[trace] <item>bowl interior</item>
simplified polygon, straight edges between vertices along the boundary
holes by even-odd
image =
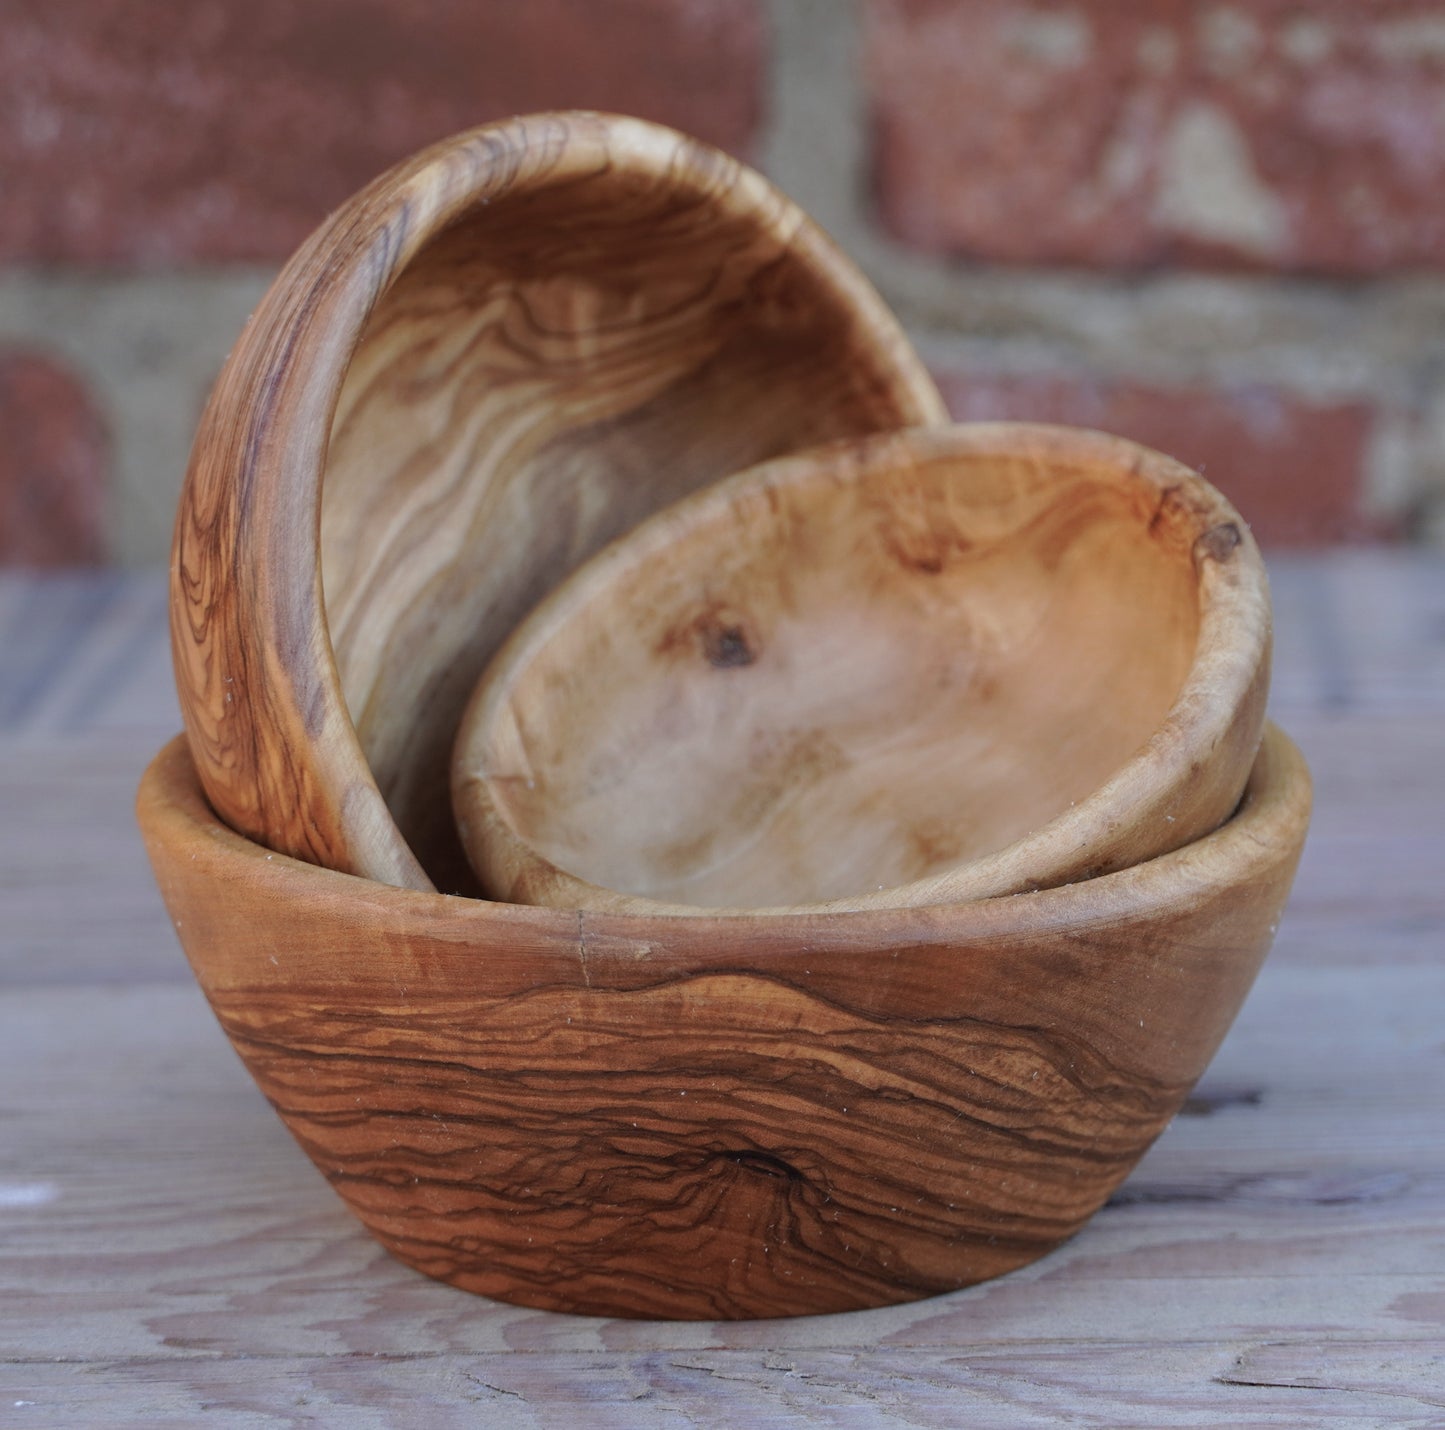
[[[744,168],[662,131],[614,120],[592,154],[587,125],[574,126],[552,162],[527,152],[528,173],[463,213],[423,246],[372,310],[341,386],[327,453],[320,533],[327,625],[346,700],[369,767],[401,832],[441,888],[469,888],[447,808],[447,768],[457,718],[482,666],[528,608],[577,562],[657,508],[726,473],[821,440],[931,420],[941,412],[932,388],[872,294],[786,201]]]
[[[1130,463],[1131,444],[1054,436],[1042,442],[889,439],[778,462],[726,482],[655,517],[575,575],[532,615],[484,678],[462,723],[456,757],[460,813],[467,782],[481,789],[508,833],[550,864],[606,889],[687,905],[750,907],[815,903],[903,885],[1007,846],[1092,795],[1159,728],[1190,672],[1201,625],[1197,508]]]

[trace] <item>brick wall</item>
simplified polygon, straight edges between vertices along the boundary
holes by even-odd
[[[567,104],[631,111],[685,128],[760,164],[831,229],[904,317],[960,418],[1035,417],[1119,430],[1205,468],[1272,545],[1408,538],[1445,546],[1445,0],[565,0],[65,0],[0,0],[0,562],[161,561],[177,488],[203,394],[270,274],[325,211],[394,159],[445,133],[507,113]]]

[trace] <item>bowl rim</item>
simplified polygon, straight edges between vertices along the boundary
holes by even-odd
[[[322,489],[332,422],[348,369],[373,309],[411,261],[454,220],[526,185],[560,184],[608,170],[672,183],[723,218],[747,222],[776,237],[814,281],[814,298],[844,313],[868,342],[905,425],[942,420],[943,400],[896,319],[861,271],[802,210],[756,171],[714,148],[656,123],[578,109],[513,117],[456,134],[395,165],[336,209],[293,255],[256,308],[221,373],[200,423],[175,520],[170,573],[172,653],[184,722],[208,796],[231,824],[278,850],[403,887],[435,887],[393,819],[372,773],[347,705],[327,623],[319,553]],[[289,752],[276,773],[261,769],[260,750]]]
[[[1080,936],[1136,918],[1174,915],[1244,885],[1271,881],[1298,858],[1310,820],[1313,786],[1305,759],[1283,729],[1269,723],[1238,810],[1216,830],[1191,844],[1110,874],[1052,888],[953,904],[819,912],[682,914],[637,914],[507,903],[395,886],[295,859],[254,842],[222,822],[208,803],[184,735],[176,736],[157,753],[144,773],[137,795],[137,816],[164,894],[169,898],[165,865],[173,861],[187,880],[235,886],[276,906],[337,920],[342,928],[374,923],[404,937],[411,933],[432,933],[465,961],[503,946],[540,977],[550,961],[575,973],[580,948],[588,940],[621,951],[628,966],[728,967],[741,941],[757,947],[760,935],[777,937],[777,949],[819,957],[842,952],[875,952],[960,944],[984,948],[994,941],[1060,934]],[[299,977],[300,963],[282,967],[260,943],[231,939],[223,956],[231,970],[223,981],[273,983]],[[341,978],[391,977],[391,969],[344,966],[335,948],[327,946],[295,951]],[[205,970],[209,949],[182,937],[204,986],[216,982],[218,970]]]
[[[839,441],[765,461],[678,499],[601,549],[551,590],[516,627],[483,671],[458,724],[452,767],[452,805],[476,873],[488,882],[474,849],[486,845],[496,866],[508,870],[504,886],[543,891],[552,906],[678,916],[722,914],[731,907],[674,902],[607,888],[552,861],[518,830],[504,801],[493,797],[491,775],[463,755],[485,749],[519,679],[556,636],[618,578],[641,570],[679,539],[714,529],[740,499],[815,480],[862,484],[893,469],[968,459],[1031,459],[1065,469],[1085,462],[1100,473],[1141,480],[1158,491],[1159,511],[1171,503],[1194,534],[1192,554],[1200,616],[1195,648],[1186,676],[1158,727],[1098,788],[1038,827],[993,851],[904,883],[823,900],[732,909],[750,914],[816,913],[958,902],[1019,892],[1114,872],[1129,861],[1113,838],[1153,820],[1160,834],[1153,853],[1166,853],[1207,831],[1167,812],[1203,767],[1228,759],[1238,765],[1225,797],[1231,809],[1247,781],[1263,732],[1272,636],[1269,584],[1258,546],[1234,506],[1196,470],[1130,439],[1085,428],[1029,422],[977,422],[917,428]],[[1234,750],[1229,737],[1237,723],[1243,725],[1243,745]]]

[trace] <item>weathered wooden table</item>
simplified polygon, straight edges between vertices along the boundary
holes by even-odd
[[[1274,709],[1313,761],[1317,818],[1292,905],[1254,994],[1195,1097],[1110,1205],[1064,1250],[1003,1280],[905,1308],[785,1322],[696,1324],[597,1321],[508,1308],[432,1282],[390,1260],[352,1220],[255,1091],[195,989],[151,882],[130,813],[143,761],[177,727],[159,577],[0,578],[0,1426],[231,1425],[453,1426],[1136,1425],[1445,1425],[1445,562],[1374,552],[1274,561],[1279,641]]]

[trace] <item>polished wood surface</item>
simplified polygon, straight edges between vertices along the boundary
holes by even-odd
[[[1264,743],[1240,811],[1214,835],[1122,873],[1032,894],[945,907],[806,916],[629,917],[498,904],[392,888],[274,855],[221,826],[205,802],[184,740],[172,741],[147,771],[137,812],[164,899],[210,1004],[263,1091],[338,1192],[388,1249],[430,1275],[520,1304],[605,1315],[716,1318],[844,1311],[942,1293],[1027,1264],[1079,1230],[1176,1112],[1227,1030],[1269,946],[1302,847],[1310,806],[1309,775],[1293,746],[1276,730]]]
[[[705,907],[820,906],[837,909],[947,903],[1063,884],[1132,866],[1212,832],[1236,807],[1259,745],[1269,680],[1270,608],[1263,562],[1240,516],[1206,481],[1170,458],[1104,434],[1026,424],[976,424],[887,434],[780,459],[683,499],[620,540],[569,578],[525,621],[485,673],[459,727],[452,794],[463,842],[488,893],[515,902],[642,912]]]
[[[150,577],[0,578],[0,1077],[4,1153],[0,1160],[0,1420],[45,1427],[193,1425],[572,1426],[641,1430],[746,1422],[763,1430],[886,1421],[951,1430],[962,1422],[1031,1430],[1091,1419],[1112,1426],[1371,1425],[1438,1426],[1445,1319],[1445,1247],[1437,1236],[1445,1187],[1445,1060],[1439,1056],[1445,859],[1445,564],[1361,550],[1328,558],[1270,557],[1278,632],[1271,708],[1304,748],[1318,785],[1310,837],[1275,947],[1224,1045],[1171,1126],[1081,1234],[1024,1270],[939,1298],[840,1316],[729,1322],[618,1321],[534,1311],[466,1294],[399,1264],[345,1209],[267,1105],[210,1015],[171,930],[133,826],[134,789],[145,761],[179,724],[165,641],[165,584]]]
[[[178,517],[173,556],[173,649],[188,736],[209,800],[230,824],[280,852],[399,886],[472,888],[448,810],[448,762],[457,716],[483,664],[520,617],[557,579],[597,547],[667,501],[751,462],[833,438],[941,420],[943,404],[891,315],[858,272],[796,207],[753,172],[711,149],[642,122],[581,113],[516,119],[461,135],[398,166],[337,211],[283,270],[227,361],[200,427]]]

